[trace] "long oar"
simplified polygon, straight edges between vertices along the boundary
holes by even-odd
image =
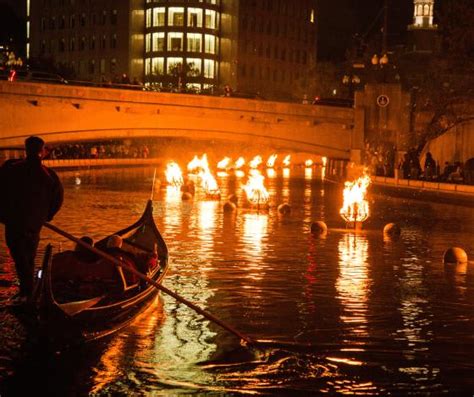
[[[94,247],[66,232],[56,226],[46,222],[44,226],[63,236],[116,265],[136,275],[136,276],[152,285],[156,288],[171,296],[178,301],[184,304],[197,312],[209,320],[217,324],[238,337],[243,341],[245,345],[257,347],[273,347],[277,348],[292,347],[308,347],[311,345],[294,342],[282,342],[267,340],[257,340],[243,334],[215,316],[199,307],[185,298],[172,291],[123,262],[105,252]]]

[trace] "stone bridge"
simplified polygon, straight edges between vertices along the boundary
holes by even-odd
[[[312,153],[335,159],[347,160],[363,146],[363,136],[354,127],[354,109],[348,108],[328,107],[223,97],[152,92],[107,88],[0,81],[0,149],[22,147],[25,137],[32,135],[40,135],[49,143],[55,143],[126,138],[161,137],[184,137],[199,140],[220,140],[240,142],[279,149]]]

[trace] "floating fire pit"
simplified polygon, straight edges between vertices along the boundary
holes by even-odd
[[[252,170],[249,175],[249,178],[246,185],[242,186],[245,192],[248,200],[251,205],[255,206],[259,209],[263,205],[267,205],[269,199],[269,195],[264,185],[264,176],[260,172],[256,170]]]
[[[340,215],[346,222],[346,228],[361,229],[363,222],[367,220],[370,214],[368,201],[365,198],[367,191],[371,181],[369,175],[365,175],[352,182],[349,181],[345,182],[345,188],[343,192],[343,196],[344,200],[342,208],[340,210]]]

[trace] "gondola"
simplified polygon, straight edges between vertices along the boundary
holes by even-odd
[[[90,251],[78,250],[53,253],[52,245],[47,246],[42,267],[38,273],[36,285],[35,298],[40,335],[55,344],[74,344],[88,342],[100,339],[121,329],[130,323],[135,317],[149,306],[158,293],[158,289],[145,281],[135,277],[129,272]],[[126,228],[97,242],[94,246],[134,268],[156,282],[161,283],[168,269],[168,249],[153,219],[152,203],[150,199],[143,214],[138,221]],[[121,248],[111,251],[108,242],[112,236],[120,239],[123,244]]]

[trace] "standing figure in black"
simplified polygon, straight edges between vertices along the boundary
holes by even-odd
[[[2,189],[0,196],[0,221],[5,224],[5,240],[14,261],[21,288],[15,300],[19,303],[27,303],[32,297],[34,278],[34,263],[40,237],[41,228],[46,221],[50,221],[59,210],[63,201],[63,187],[55,172],[42,164],[42,160],[46,153],[43,140],[35,135],[25,139],[26,160],[9,160],[0,167],[0,185]]]

